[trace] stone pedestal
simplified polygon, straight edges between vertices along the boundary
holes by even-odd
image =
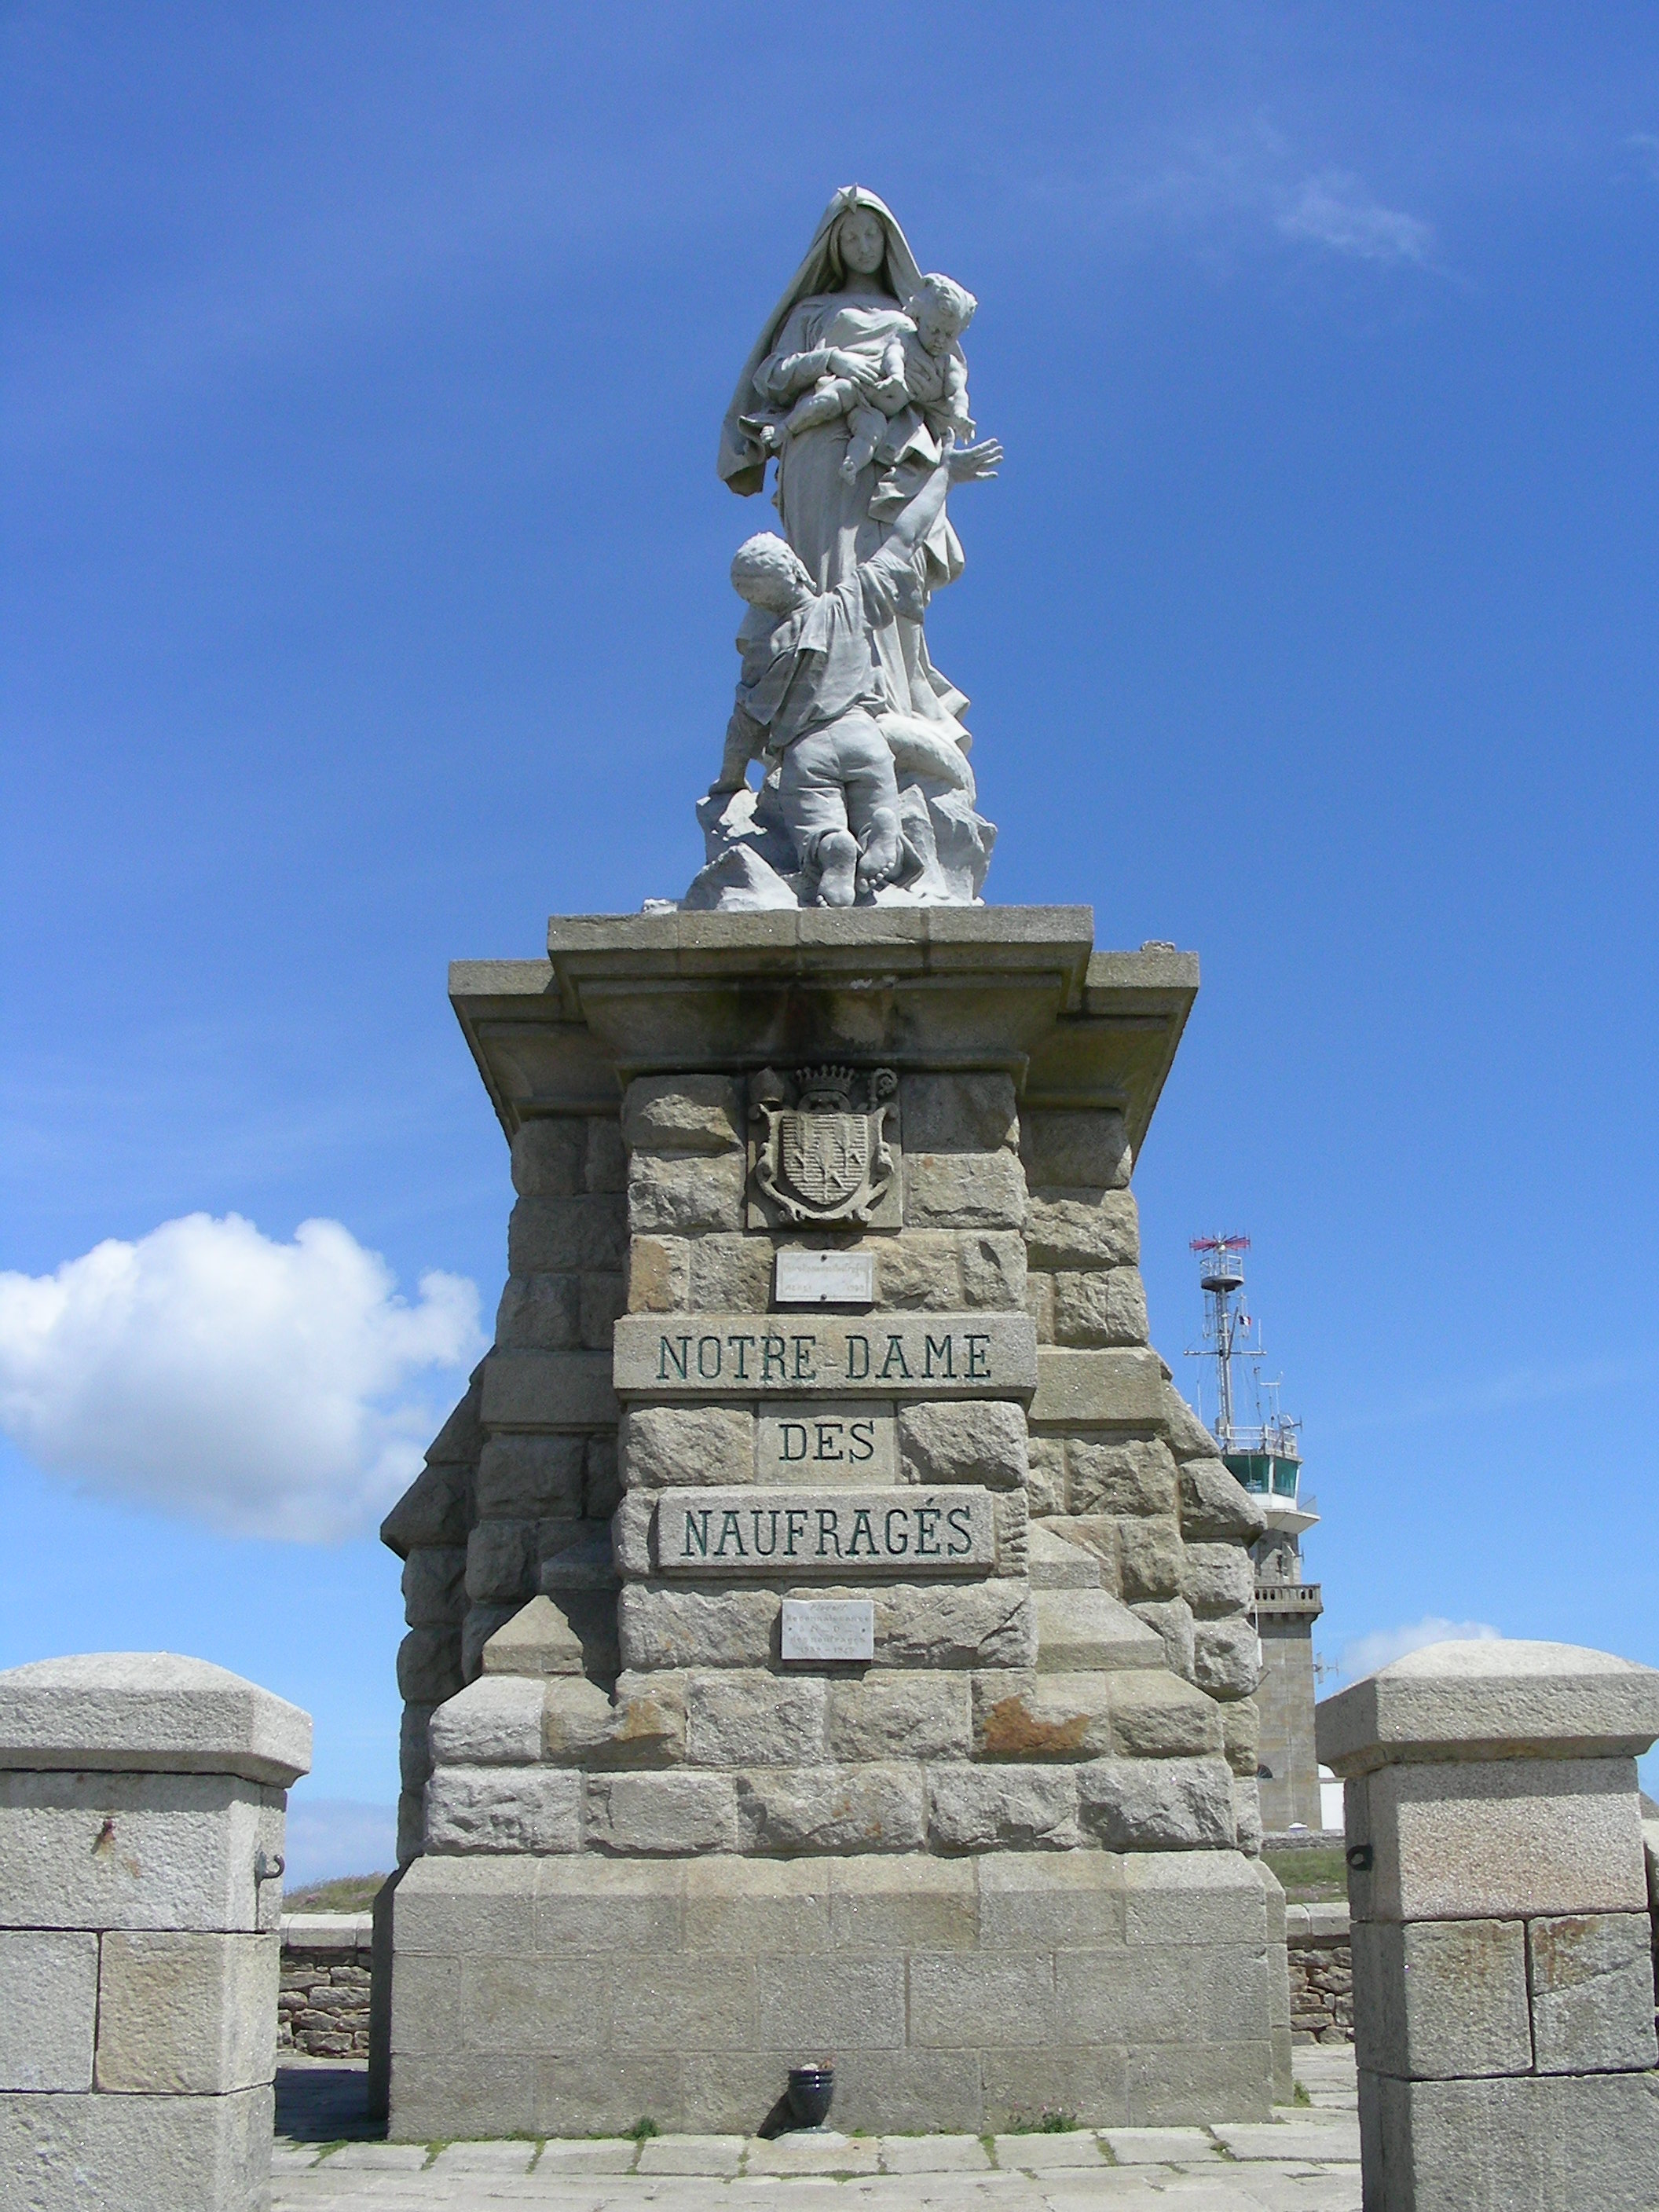
[[[278,1979],[285,1789],[310,1766],[311,1723],[304,1712],[220,1668],[167,1654],[114,1654],[42,1662],[0,1674],[0,2203],[49,2212],[236,2212],[268,2202]]]
[[[1366,2212],[1650,2212],[1659,2185],[1659,2051],[1656,2046],[1653,1948],[1635,1760],[1659,1735],[1659,1673],[1598,1652],[1550,1644],[1488,1641],[1434,1645],[1324,1701],[1317,1713],[1319,1756],[1345,1779],[1360,2120]]]
[[[780,2096],[789,2064],[836,2058],[838,2125],[981,2130],[1054,2104],[1094,2124],[1262,2115],[1288,2019],[1253,1853],[1260,1836],[1250,1543],[1263,1522],[1148,1346],[1130,1174],[1196,987],[1195,963],[1165,948],[1097,956],[1086,909],[935,908],[592,918],[551,924],[549,962],[460,966],[451,994],[509,1139],[518,1197],[495,1346],[384,1534],[407,1562],[405,1873],[392,1899],[390,2123],[399,2137],[631,2125],[752,2129]]]

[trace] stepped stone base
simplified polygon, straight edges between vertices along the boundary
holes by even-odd
[[[392,2135],[403,2141],[624,2130],[646,2117],[667,2131],[752,2132],[783,2094],[789,2066],[832,2058],[837,2072],[834,2124],[843,2130],[993,2132],[1057,2107],[1087,2125],[1158,2125],[1269,2118],[1273,2090],[1268,1904],[1254,1864],[1234,1850],[1165,1853],[1018,1852],[947,1859],[919,1854],[771,1860],[716,1857],[654,1863],[573,1856],[424,1857],[406,1871],[393,1898],[398,1965],[392,2027]]]

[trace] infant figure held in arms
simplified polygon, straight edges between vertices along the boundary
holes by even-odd
[[[977,307],[973,295],[948,277],[936,272],[925,276],[904,309],[911,327],[883,337],[838,343],[833,320],[824,332],[824,371],[787,416],[759,415],[741,418],[769,452],[798,432],[847,416],[851,438],[839,472],[849,483],[873,459],[892,465],[914,448],[914,415],[908,438],[893,419],[914,409],[932,436],[927,459],[939,458],[958,434],[965,441],[975,433],[966,399],[966,362],[959,341]]]

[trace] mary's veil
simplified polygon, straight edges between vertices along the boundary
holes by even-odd
[[[855,184],[838,190],[821,218],[805,259],[768,319],[746,362],[722,426],[717,468],[720,477],[733,492],[744,496],[760,492],[764,485],[765,456],[757,441],[739,426],[739,416],[755,411],[757,398],[752,380],[757,369],[775,349],[778,333],[792,309],[803,300],[838,289],[842,276],[834,249],[834,232],[842,216],[855,207],[867,210],[879,219],[888,240],[884,280],[890,295],[902,303],[920,287],[921,273],[902,231],[886,205],[873,193]]]

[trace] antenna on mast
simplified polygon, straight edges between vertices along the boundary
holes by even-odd
[[[1234,1301],[1243,1287],[1243,1255],[1249,1249],[1249,1237],[1236,1234],[1190,1239],[1189,1249],[1200,1258],[1200,1285],[1206,1296],[1205,1335],[1206,1353],[1216,1359],[1218,1411],[1214,1431],[1224,1454],[1234,1448],[1235,1417],[1231,1363],[1241,1335],[1247,1334],[1251,1323],[1241,1304],[1235,1309]]]
[[[1264,1350],[1258,1325],[1244,1307],[1244,1255],[1250,1249],[1250,1238],[1237,1233],[1192,1238],[1188,1247],[1200,1261],[1200,1282],[1206,1296],[1204,1343],[1187,1355],[1215,1362],[1217,1413],[1211,1425],[1221,1454],[1245,1487],[1295,1498],[1300,1474],[1299,1421],[1282,1414],[1278,1401],[1279,1382],[1265,1380],[1260,1370]],[[1255,1419],[1243,1420],[1234,1360],[1250,1362]]]
[[[1224,1463],[1236,1480],[1259,1500],[1265,1526],[1250,1547],[1254,1570],[1254,1615],[1261,1647],[1261,1679],[1256,1693],[1264,1723],[1257,1773],[1264,1822],[1272,1831],[1310,1830],[1324,1826],[1320,1773],[1315,1761],[1313,1718],[1316,1673],[1311,1643],[1312,1625],[1323,1610],[1320,1585],[1305,1581],[1300,1537],[1318,1522],[1314,1498],[1301,1496],[1300,1423],[1280,1411],[1278,1382],[1263,1377],[1261,1331],[1244,1304],[1244,1260],[1251,1239],[1236,1233],[1191,1238],[1206,1302],[1204,1341],[1187,1356],[1214,1361],[1217,1404],[1212,1430]],[[1249,1361],[1255,1419],[1242,1420],[1235,1358]]]

